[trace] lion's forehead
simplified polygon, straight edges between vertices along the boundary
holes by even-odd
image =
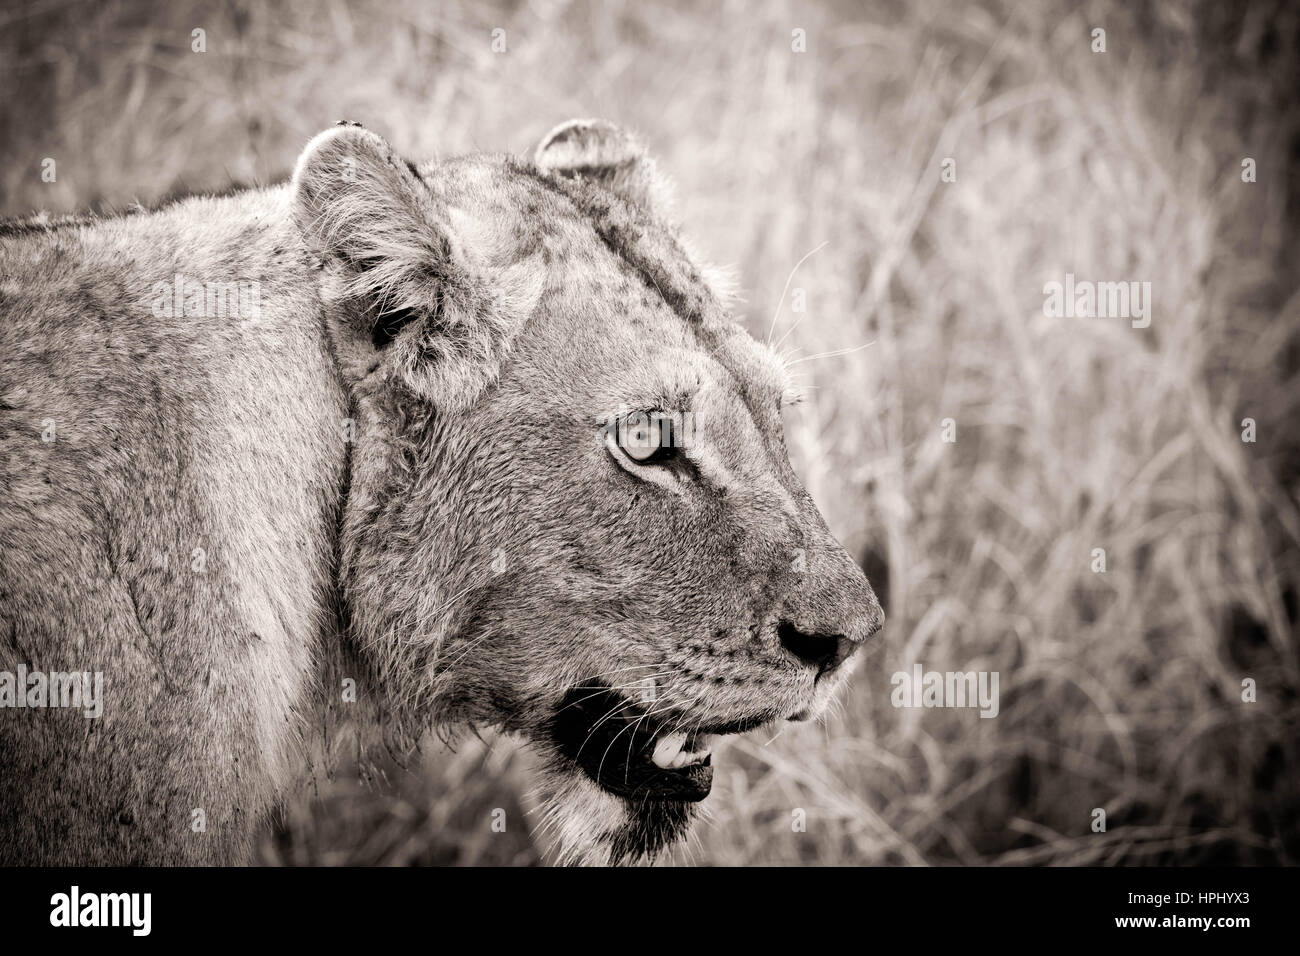
[[[771,403],[790,390],[789,373],[776,351],[754,339],[731,317],[725,297],[705,279],[706,268],[692,258],[671,227],[647,211],[588,184],[542,177],[528,166],[504,157],[476,157],[445,163],[424,173],[448,204],[457,231],[487,265],[516,274],[529,271],[538,282],[571,296],[618,303],[602,320],[621,325],[624,332],[642,331],[656,324],[663,339],[655,344],[659,359],[649,371],[657,373],[665,395],[690,396],[707,381],[750,402]]]

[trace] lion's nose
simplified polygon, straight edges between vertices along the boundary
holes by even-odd
[[[820,675],[837,668],[862,645],[841,634],[806,633],[789,621],[782,621],[778,626],[778,637],[783,647],[797,659],[817,669]]]

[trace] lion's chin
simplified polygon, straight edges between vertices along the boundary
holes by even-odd
[[[543,816],[540,831],[553,842],[556,862],[561,865],[618,865],[648,860],[685,837],[695,816],[698,804],[684,801],[647,799],[632,801],[608,792],[582,773],[567,769],[553,768],[544,772],[539,790]]]

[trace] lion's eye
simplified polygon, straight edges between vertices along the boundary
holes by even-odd
[[[661,413],[649,412],[629,414],[618,423],[617,436],[618,446],[627,457],[637,464],[657,464],[671,457],[674,450],[671,424]]]
[[[636,414],[624,419],[620,430],[619,445],[631,459],[640,463],[647,463],[663,448],[661,427],[658,419],[648,414]]]

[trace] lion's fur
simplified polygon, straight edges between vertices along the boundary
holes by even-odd
[[[879,626],[879,607],[865,580],[834,541],[788,465],[779,433],[780,363],[730,321],[718,290],[661,217],[666,187],[637,143],[607,124],[572,123],[556,129],[529,161],[487,155],[413,167],[374,134],[345,124],[312,140],[287,186],[200,199],[122,218],[0,227],[0,669],[103,671],[105,708],[99,721],[65,710],[0,710],[0,861],[29,863],[232,862],[248,859],[259,821],[305,777],[330,771],[339,725],[360,716],[406,743],[430,728],[486,723],[525,735],[540,751],[555,824],[576,857],[631,858],[678,838],[690,809],[649,817],[566,768],[544,735],[555,703],[568,688],[598,677],[619,688],[653,674],[665,707],[702,724],[822,708],[835,682],[810,683],[773,638],[778,616],[862,640]],[[699,420],[698,483],[636,483],[609,460],[595,426],[620,409],[684,406]],[[176,277],[260,282],[260,316],[248,321],[156,316],[152,288]],[[339,702],[343,678],[358,682],[358,704]]]

